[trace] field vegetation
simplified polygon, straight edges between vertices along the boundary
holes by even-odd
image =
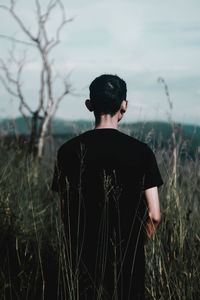
[[[59,144],[63,141],[60,137],[54,140],[53,154],[46,156],[40,163],[24,152],[23,143],[17,144],[16,136],[10,142],[4,142],[2,137],[0,152],[1,157],[0,164],[0,299],[28,299],[67,299],[65,294],[70,285],[70,279],[66,273],[65,237],[63,233],[63,228],[60,216],[60,208],[58,196],[53,194],[50,189],[52,177],[55,151]],[[160,197],[162,216],[161,224],[155,236],[145,245],[146,259],[146,297],[150,300],[195,300],[200,299],[199,287],[200,283],[200,217],[200,166],[199,162],[200,158],[199,141],[192,139],[192,134],[184,136],[179,125],[166,136],[163,132],[164,139],[160,130],[158,135],[156,127],[152,125],[145,131],[143,126],[134,131],[129,125],[122,128],[124,132],[136,136],[149,144],[153,149],[156,155],[163,179],[165,183],[160,189]],[[72,292],[71,299],[77,300],[75,296]],[[66,136],[71,137],[70,133]]]

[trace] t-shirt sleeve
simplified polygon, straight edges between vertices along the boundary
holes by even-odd
[[[163,183],[163,181],[159,170],[155,156],[152,150],[146,144],[145,154],[144,152],[145,156],[144,162],[145,160],[144,169],[144,176],[143,189],[145,190],[154,187],[158,187],[162,185]]]

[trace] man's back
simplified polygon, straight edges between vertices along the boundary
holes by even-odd
[[[64,201],[64,220],[67,244],[72,248],[67,250],[70,268],[73,272],[74,282],[78,280],[81,299],[114,299],[114,295],[118,295],[118,299],[143,299],[144,267],[144,227],[147,209],[143,193],[145,189],[161,185],[162,181],[154,155],[147,145],[113,128],[102,128],[88,131],[76,137],[62,145],[58,152],[57,166],[53,181],[52,188],[58,191]]]

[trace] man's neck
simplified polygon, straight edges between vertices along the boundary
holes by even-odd
[[[118,120],[116,116],[111,117],[111,115],[105,114],[103,115],[102,115],[95,119],[95,129],[106,128],[110,128],[117,129],[118,124]]]

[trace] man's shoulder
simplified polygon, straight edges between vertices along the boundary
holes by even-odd
[[[142,149],[146,150],[148,147],[148,145],[142,141],[138,139],[133,136],[128,134],[121,131],[119,131],[121,135],[121,137],[129,143],[130,143],[134,146],[139,148]]]
[[[78,136],[73,137],[70,139],[66,141],[60,146],[58,150],[58,154],[62,154],[62,153],[72,149],[74,149],[72,148],[80,142],[80,135],[76,135]]]
[[[147,159],[150,157],[154,156],[154,152],[150,146],[146,143],[136,138],[135,137],[122,132],[120,132],[122,137],[123,137],[122,140],[124,146],[127,150],[129,148],[128,154],[129,153],[134,153],[138,155],[143,159]],[[124,143],[123,141],[124,138]]]

